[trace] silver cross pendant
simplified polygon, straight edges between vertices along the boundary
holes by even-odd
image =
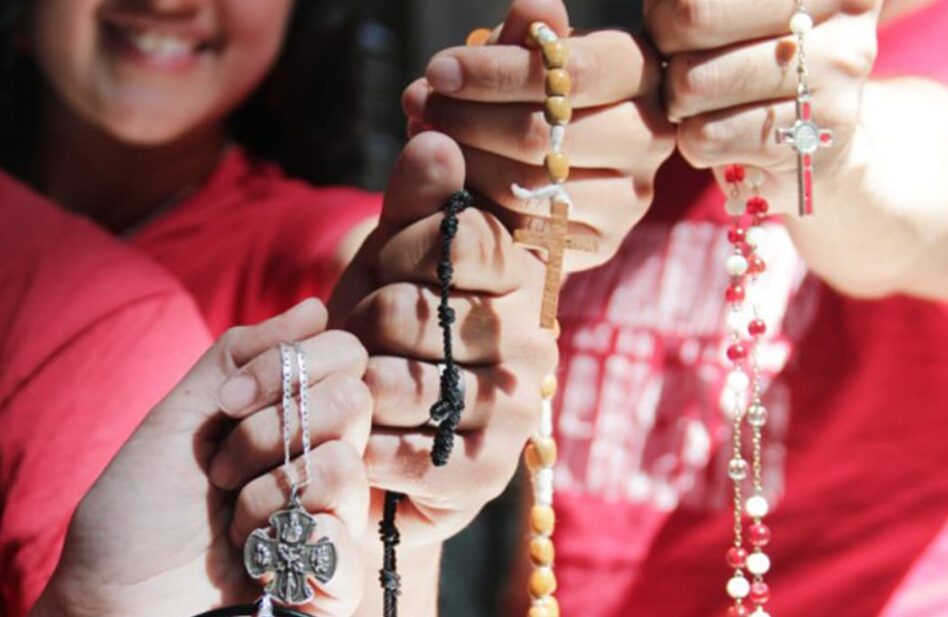
[[[309,578],[324,584],[331,580],[336,570],[337,556],[334,544],[325,536],[311,544],[310,539],[316,526],[316,519],[302,508],[298,500],[293,498],[285,509],[272,514],[269,519],[270,527],[257,529],[250,534],[244,546],[244,564],[249,575],[254,578],[272,577],[265,589],[273,598],[286,605],[302,605],[312,600],[314,593]]]
[[[813,214],[813,155],[820,148],[833,146],[833,132],[819,127],[812,121],[811,98],[807,89],[801,89],[796,100],[796,120],[792,127],[777,129],[776,134],[777,143],[789,145],[796,151],[798,159],[798,172],[799,216],[805,216]]]

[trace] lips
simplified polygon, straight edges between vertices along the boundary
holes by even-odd
[[[210,51],[216,48],[218,40],[212,29],[203,24],[196,16],[161,16],[149,14],[114,11],[106,11],[101,16],[104,29],[114,47],[123,52],[129,57],[153,66],[169,68],[182,68],[192,63],[204,52]]]

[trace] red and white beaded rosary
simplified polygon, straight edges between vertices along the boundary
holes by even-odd
[[[763,221],[769,209],[768,201],[759,193],[765,177],[760,169],[733,165],[724,170],[730,192],[725,209],[735,218],[727,236],[735,251],[727,259],[726,268],[732,279],[725,293],[728,306],[727,327],[730,337],[726,352],[732,368],[725,381],[731,407],[733,453],[726,469],[733,486],[734,540],[726,555],[726,562],[733,572],[725,588],[733,603],[728,610],[728,617],[771,617],[764,607],[770,599],[770,588],[763,578],[771,568],[771,560],[764,550],[771,540],[771,531],[764,521],[771,508],[765,496],[762,479],[762,430],[767,420],[767,411],[761,400],[762,388],[758,363],[758,344],[767,329],[752,291],[767,266],[758,251],[764,239]],[[798,80],[795,123],[791,127],[776,130],[776,142],[793,146],[798,158],[798,214],[803,217],[813,213],[813,154],[821,147],[830,147],[834,141],[832,132],[821,129],[813,122],[805,52],[805,35],[813,29],[813,20],[804,8],[802,0],[797,0],[797,9],[790,21],[790,31],[797,36]],[[751,465],[745,460],[742,433],[744,420],[750,428]],[[751,494],[744,500],[744,483],[750,476]],[[741,194],[745,187],[752,193],[745,201]],[[745,516],[749,521],[746,532],[747,547],[745,543]]]

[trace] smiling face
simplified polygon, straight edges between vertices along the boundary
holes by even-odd
[[[79,117],[103,129],[117,140],[140,145],[164,144],[223,120],[263,79],[277,57],[292,5],[292,0],[33,0],[30,18],[29,45],[52,91]]]

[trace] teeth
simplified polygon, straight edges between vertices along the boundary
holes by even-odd
[[[127,32],[127,38],[140,52],[162,59],[171,59],[185,56],[193,52],[194,42],[172,35],[143,32]]]

